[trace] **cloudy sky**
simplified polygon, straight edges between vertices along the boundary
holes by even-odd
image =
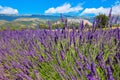
[[[120,13],[120,0],[68,0],[70,1],[66,0],[0,0],[0,14],[60,14],[60,13],[72,15],[96,15],[100,13],[107,14],[109,13],[110,9],[111,7],[113,11],[113,12],[111,13],[119,15]]]

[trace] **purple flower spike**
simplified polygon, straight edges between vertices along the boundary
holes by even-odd
[[[111,7],[109,14],[109,18],[111,18],[112,13],[112,9]]]
[[[87,80],[96,80],[93,74],[91,73],[90,72],[87,76]]]
[[[79,27],[78,28],[78,33],[82,31],[83,31],[84,27],[84,21],[82,20]]]
[[[115,20],[115,24],[117,24],[119,17],[118,15],[117,18]]]
[[[68,22],[66,18],[65,23],[65,30],[68,26],[68,24],[67,26]]]
[[[69,73],[71,80],[78,80],[70,73]]]
[[[49,20],[48,22],[49,30],[52,30],[51,24]]]
[[[65,59],[65,55],[63,51],[61,49],[60,54],[63,61]]]
[[[39,71],[38,70],[34,70],[35,80],[41,80],[39,76]]]
[[[79,62],[76,58],[75,60],[76,66],[79,66]]]
[[[78,73],[81,78],[82,78],[82,74],[81,73],[77,68],[78,67],[74,66],[74,70]]]
[[[60,14],[61,16],[61,22],[64,22],[64,19],[62,14]]]
[[[39,61],[42,62],[44,61],[43,56],[40,55],[39,57]]]
[[[98,62],[99,61],[103,59],[103,57],[102,57],[104,54],[103,50],[102,52],[98,54],[96,58]]]
[[[114,17],[113,15],[110,19],[110,27],[112,27],[112,24]]]
[[[63,76],[65,80],[68,80],[68,77],[65,72],[64,68],[58,67],[59,74],[60,74],[62,78]]]
[[[77,52],[79,57],[81,61],[83,60],[83,56],[82,55],[78,49],[77,47]]]
[[[60,64],[60,62],[58,57],[58,53],[56,53],[56,59],[59,66]]]
[[[16,74],[17,78],[14,80],[23,80],[23,76],[20,74]]]
[[[91,70],[94,75],[96,74],[96,68],[94,62],[92,62],[91,66]]]
[[[108,80],[114,80],[113,76],[112,75],[112,71],[110,67],[111,66],[107,66],[108,78]]]

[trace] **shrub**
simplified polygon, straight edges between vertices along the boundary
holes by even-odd
[[[98,23],[97,27],[100,28],[104,28],[108,26],[108,22],[109,20],[108,16],[107,16],[104,14],[100,14],[97,16],[96,17]]]

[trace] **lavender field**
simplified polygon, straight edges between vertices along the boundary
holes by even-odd
[[[120,0],[0,0],[0,80],[120,80]]]
[[[73,24],[73,29],[69,31],[69,28],[67,24],[67,19],[65,22],[65,28],[63,29],[52,30],[49,22],[49,30],[45,29],[41,30],[40,29],[36,30],[24,29],[26,30],[6,30],[0,31],[0,80],[120,80],[120,30],[119,26],[114,29],[111,28],[111,25],[108,29],[102,28],[96,29],[96,25],[99,23],[94,22],[92,27],[87,30],[85,30],[85,26],[84,26],[82,21],[77,29],[76,30]]]

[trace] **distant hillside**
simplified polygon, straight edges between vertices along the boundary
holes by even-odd
[[[0,20],[0,25],[2,25],[6,23],[8,23],[8,21],[2,20]]]
[[[56,20],[60,19],[60,16],[52,15],[12,15],[0,14],[0,20],[13,21],[20,18],[38,18],[42,20]],[[80,19],[85,19],[90,21],[91,22],[92,22],[94,18],[92,17],[88,17],[80,16],[82,17],[78,16],[74,16],[64,15],[65,18],[69,18]]]
[[[38,18],[18,18],[18,19],[11,21],[2,21],[1,19],[0,24],[0,28],[4,29],[5,28],[9,27],[10,28],[14,28],[16,29],[19,28],[17,29],[22,28],[36,28],[36,26],[37,26],[41,23],[45,23],[45,20],[41,20]]]
[[[23,29],[27,28],[34,29],[47,29],[48,27],[48,20],[44,20],[39,18],[18,18],[12,21],[8,21],[2,20],[0,22],[0,29],[8,29],[6,28],[15,29]],[[87,20],[83,19],[78,19],[79,18],[75,19],[76,18],[72,19],[74,18],[68,18],[68,24],[71,25],[73,23],[77,25],[75,26],[79,25],[79,23],[83,20],[84,22],[84,26],[85,24],[92,25],[92,23]],[[61,21],[59,18],[58,20],[52,21],[51,21],[53,28],[62,28]]]
[[[11,21],[12,21],[22,18],[37,18],[41,20],[51,20],[49,21],[53,20],[54,21],[60,19],[60,15],[38,15],[40,14],[36,15],[32,15],[28,14],[27,15],[23,15],[15,14],[17,15],[4,14],[0,14],[0,20]],[[87,20],[92,23],[94,21],[94,17],[86,16],[74,16],[66,15],[62,15],[66,18],[79,19],[83,19]],[[120,25],[120,18],[119,16],[118,22]],[[114,16],[114,18],[115,20],[117,16]]]

